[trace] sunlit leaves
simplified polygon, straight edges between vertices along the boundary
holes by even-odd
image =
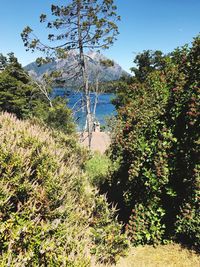
[[[164,55],[159,51],[153,52],[148,50],[136,56],[137,67],[133,68],[135,75],[130,82],[119,84],[118,97],[115,101],[118,109],[118,119],[116,135],[112,147],[112,157],[114,164],[118,162],[118,169],[113,171],[113,175],[110,182],[113,192],[118,191],[118,197],[112,196],[114,200],[118,202],[123,211],[127,212],[130,217],[127,229],[134,244],[155,243],[164,241],[164,237],[170,238],[175,237],[184,239],[194,245],[199,246],[199,238],[200,234],[198,226],[200,220],[199,213],[199,198],[200,150],[199,143],[200,121],[200,100],[199,96],[200,90],[199,74],[200,66],[200,36],[197,36],[191,46],[187,45],[177,49],[169,55]],[[158,222],[156,226],[151,223]]]

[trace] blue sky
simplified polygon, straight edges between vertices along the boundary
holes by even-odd
[[[146,49],[154,50],[158,49],[168,53],[178,46],[182,46],[186,43],[190,43],[195,36],[200,33],[200,0],[115,0],[118,7],[118,12],[122,19],[118,26],[120,33],[116,42],[110,49],[102,52],[107,56],[119,63],[127,72],[133,64],[133,59],[136,54]],[[4,54],[13,51],[23,66],[33,61],[39,55],[31,52],[26,52],[21,39],[20,34],[25,26],[28,25],[36,31],[33,31],[43,38],[45,38],[44,33],[44,25],[39,23],[39,15],[42,13],[48,13],[51,4],[63,2],[58,0],[0,0],[0,52]]]

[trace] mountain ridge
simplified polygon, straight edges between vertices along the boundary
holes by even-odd
[[[62,79],[66,80],[65,84],[70,86],[75,83],[80,83],[80,79],[77,77],[70,81],[72,73],[75,73],[76,69],[78,65],[77,61],[78,55],[75,51],[71,51],[66,59],[58,59],[51,62],[38,67],[36,62],[33,62],[25,66],[24,69],[29,72],[30,75],[35,79],[41,80],[43,75],[52,71],[62,71]],[[98,76],[99,82],[104,82],[117,80],[124,76],[130,76],[130,74],[123,70],[121,66],[114,61],[113,62],[113,66],[106,67],[101,64],[102,61],[112,61],[107,57],[100,53],[92,51],[90,51],[86,54],[88,71],[89,82],[94,82]]]

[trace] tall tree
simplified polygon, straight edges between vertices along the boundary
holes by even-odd
[[[143,82],[145,81],[150,73],[156,70],[161,70],[165,67],[165,63],[166,55],[165,55],[160,51],[158,50],[154,51],[150,50],[146,50],[141,53],[138,54],[135,58],[134,62],[136,65],[136,67],[132,67],[131,70],[134,74],[138,81]]]
[[[100,86],[100,82],[101,82],[99,75],[100,77],[100,67],[103,67],[104,71],[105,70],[110,67],[113,67],[114,66],[114,62],[113,61],[108,59],[109,60],[100,60],[98,64],[97,62],[98,65],[96,73],[95,86],[94,90],[95,94],[94,104],[93,111],[93,117],[95,120],[96,114],[96,110],[98,102],[99,95],[103,92],[104,88],[105,87]]]
[[[0,72],[4,70],[7,64],[7,59],[1,52],[0,54]]]
[[[32,33],[32,29],[28,26],[24,29],[21,35],[25,46],[28,50],[35,51],[36,49],[44,53],[46,57],[45,59],[40,58],[37,62],[43,63],[60,58],[66,58],[70,51],[75,50],[78,52],[77,56],[78,64],[74,69],[74,66],[72,70],[75,75],[80,74],[82,78],[82,87],[84,94],[84,100],[86,108],[86,116],[89,147],[91,146],[92,130],[92,118],[90,100],[90,91],[88,78],[87,59],[85,52],[89,49],[107,49],[112,45],[118,33],[118,28],[116,23],[120,18],[116,13],[116,7],[114,4],[114,0],[72,0],[66,5],[51,5],[51,13],[54,18],[47,22],[47,28],[51,29],[52,33],[48,35],[49,44],[44,44],[39,38]],[[46,22],[48,17],[44,14],[41,14],[40,18],[40,22]],[[56,43],[52,47],[51,42]]]
[[[50,83],[56,76],[56,72],[52,73],[52,77],[43,77],[43,81],[41,82],[33,80],[23,68],[16,58],[13,53],[9,53],[7,58],[0,54],[0,63],[3,62],[2,66],[4,67],[0,72],[0,111],[6,111],[15,114],[18,118],[23,119],[33,117],[42,122],[46,124],[50,127],[64,132],[65,133],[69,134],[73,133],[75,129],[72,118],[70,109],[66,105],[66,100],[59,98],[54,98],[54,99],[50,97],[51,91]]]

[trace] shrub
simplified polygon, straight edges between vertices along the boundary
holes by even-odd
[[[74,142],[69,142],[69,137],[65,137],[62,133],[55,132],[27,121],[19,121],[12,115],[6,113],[0,115],[0,215],[0,266],[90,266],[91,262],[91,249],[98,249],[100,243],[94,241],[94,235],[93,230],[97,231],[101,227],[102,230],[100,238],[104,239],[104,230],[112,224],[110,220],[104,225],[98,223],[103,218],[99,218],[96,211],[100,197],[96,194],[94,189],[90,186],[80,167],[81,161],[79,151]],[[118,248],[118,252],[110,250],[101,256],[108,260],[118,253],[124,250],[123,242],[126,240],[120,231],[121,226],[116,222],[112,229],[118,229],[119,238],[123,240],[122,244]],[[104,200],[102,207],[107,211],[108,216],[111,216],[109,211],[107,202]],[[111,248],[115,246],[115,242],[109,242],[105,240],[105,247],[108,243]]]
[[[100,196],[95,200],[94,217],[92,223],[93,226],[92,231],[92,235],[93,245],[91,251],[95,256],[99,262],[104,263],[115,263],[119,260],[120,256],[125,256],[128,248],[129,244],[128,240],[125,234],[122,234],[122,225],[119,224],[115,215],[115,209],[114,207],[110,210],[106,204],[106,199],[104,196]]]
[[[191,244],[198,248],[200,247],[200,231],[199,227],[200,223],[200,213],[199,202],[198,204],[197,201],[193,201],[192,204],[186,203],[181,208],[180,212],[177,216],[177,220],[175,225],[176,227],[176,233],[179,237],[180,235],[181,240],[185,243]],[[196,202],[196,203],[195,205],[194,202]]]
[[[56,97],[52,102],[53,103],[53,107],[49,108],[46,115],[46,118],[44,118],[45,123],[50,127],[51,127],[57,130],[62,131],[66,134],[71,134],[75,132],[75,125],[73,122],[72,116],[72,112],[67,106],[66,99],[64,99],[60,97]]]
[[[89,258],[86,251],[87,241],[87,235],[89,212],[88,208],[84,205],[80,210],[82,203],[90,201],[84,191],[84,178],[81,174],[79,168],[74,164],[76,155],[71,153],[70,157],[51,136],[50,131],[31,125],[27,122],[18,121],[12,116],[5,114],[0,117],[1,130],[0,139],[1,147],[0,159],[1,187],[1,203],[0,207],[1,217],[0,230],[1,228],[1,254],[2,264],[18,266],[58,266],[62,265],[67,266],[77,266],[81,263],[84,267],[89,264]]]
[[[135,245],[154,244],[154,245],[163,242],[164,235],[165,231],[165,225],[162,220],[165,214],[165,211],[158,205],[150,205],[146,207],[141,204],[137,205],[135,205],[135,209],[133,209],[129,219],[129,223],[126,225],[126,229],[127,233],[130,238],[131,242]]]
[[[199,75],[200,67],[200,36],[193,40],[192,47],[187,46],[177,49],[172,53],[159,59],[155,66],[151,65],[150,72],[145,66],[152,62],[148,58],[152,53],[144,53],[144,59],[142,67],[144,71],[142,78],[136,75],[132,81],[122,86],[115,101],[118,111],[118,117],[116,133],[111,148],[111,158],[114,166],[111,177],[107,181],[109,199],[115,201],[120,209],[120,216],[127,224],[128,233],[134,244],[155,243],[161,242],[167,239],[184,239],[194,245],[199,245],[199,184],[200,148],[199,144],[200,120],[200,99],[199,95],[200,89]],[[142,53],[138,59],[143,59]]]

